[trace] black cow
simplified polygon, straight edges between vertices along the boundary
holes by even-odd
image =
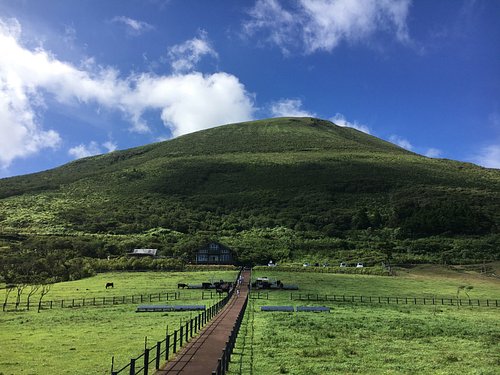
[[[108,289],[109,287],[114,288],[114,286],[113,282],[110,282],[106,283],[106,284],[105,288]]]
[[[216,292],[220,294],[225,293],[229,293],[230,290],[232,286],[232,283],[225,282],[218,285],[220,286],[216,288]]]
[[[187,285],[189,284],[182,283],[178,283],[178,287],[177,285],[178,288],[183,288],[183,289],[189,286]]]

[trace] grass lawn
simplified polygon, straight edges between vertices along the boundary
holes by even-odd
[[[116,306],[54,309],[36,313],[36,309],[31,311],[0,313],[0,375],[27,374],[108,374],[111,366],[111,356],[115,356],[116,367],[120,368],[143,351],[145,337],[148,337],[149,346],[164,339],[167,324],[171,331],[179,328],[180,322],[195,316],[195,312],[155,313],[135,313],[137,304],[117,305]],[[172,273],[146,272],[101,274],[92,278],[56,284],[45,299],[75,298],[99,296],[116,296],[177,290],[177,282],[200,283],[204,281],[224,279],[231,280],[236,277],[236,272],[216,271],[208,272]],[[212,305],[216,300],[200,300],[201,291],[181,291],[181,300],[171,303],[176,304],[192,303]],[[112,281],[115,285],[114,289],[104,290],[105,281]]]
[[[230,374],[308,374],[418,374],[422,373],[443,374],[498,374],[500,367],[500,309],[494,308],[435,306],[408,306],[322,302],[312,302],[308,305],[330,306],[331,313],[303,313],[261,312],[260,307],[264,305],[307,305],[307,301],[290,301],[289,293],[271,291],[268,299],[252,299],[242,326],[230,368]],[[464,275],[452,272],[430,272],[425,268],[400,272],[400,277],[361,276],[306,273],[287,274],[270,271],[265,275],[279,278],[285,283],[297,283],[303,293],[373,295],[390,296],[400,295],[433,296],[455,296],[458,284],[474,285],[471,298],[500,298],[500,280],[472,274]]]
[[[485,276],[475,273],[456,272],[443,267],[426,265],[410,269],[398,269],[397,277],[383,276],[359,275],[305,272],[279,272],[272,269],[254,272],[253,277],[266,276],[281,280],[285,284],[298,284],[299,290],[294,293],[329,295],[354,295],[390,297],[431,297],[456,298],[458,286],[465,285],[474,287],[468,293],[472,299],[500,299],[500,279]],[[270,298],[289,298],[290,292],[274,292],[270,292]],[[467,298],[465,294],[461,294],[461,298]]]

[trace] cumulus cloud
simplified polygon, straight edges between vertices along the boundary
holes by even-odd
[[[489,168],[495,168],[500,169],[500,145],[489,145],[479,150],[479,151],[472,159],[473,162],[479,165]]]
[[[73,147],[68,150],[68,154],[76,159],[91,156],[113,151],[117,149],[117,145],[111,141],[107,141],[101,145],[94,141],[92,141],[87,145],[83,144]]]
[[[16,52],[14,38],[19,36],[21,31],[20,24],[14,20],[6,22],[0,21],[0,65],[0,135],[0,168],[7,168],[13,160],[20,157],[26,157],[36,153],[40,150],[46,148],[56,148],[61,140],[60,135],[55,130],[44,130],[35,112],[37,107],[43,107],[43,102],[31,85],[25,86],[22,80],[13,70],[11,65],[13,60],[24,57],[10,55]],[[23,69],[22,65],[17,67]]]
[[[218,59],[218,54],[213,48],[209,39],[205,31],[201,31],[198,37],[188,40],[181,44],[175,45],[168,49],[168,55],[174,72],[184,72],[192,70],[205,54]]]
[[[58,103],[76,105],[95,104],[101,107],[121,112],[130,123],[132,132],[150,132],[150,126],[141,116],[147,111],[158,111],[164,124],[175,136],[230,122],[252,120],[254,109],[253,98],[237,77],[223,72],[207,75],[196,72],[166,76],[161,76],[150,73],[136,74],[123,78],[116,69],[96,65],[92,58],[80,67],[59,60],[49,52],[41,48],[30,50],[20,43],[21,25],[15,20],[5,22],[0,20],[0,133],[10,135],[0,139],[0,163],[5,168],[16,158],[33,154],[44,148],[58,146],[61,136],[54,130],[43,130],[38,117],[44,109],[44,98],[48,95]]]
[[[148,23],[143,21],[139,21],[128,17],[122,16],[117,16],[112,19],[112,22],[120,23],[126,26],[128,33],[134,35],[139,35],[144,33],[153,29],[154,27]]]
[[[342,114],[338,113],[336,115],[329,119],[332,122],[337,125],[345,127],[350,127],[356,129],[365,133],[370,134],[370,130],[367,125],[360,124],[356,121],[352,122],[347,121],[345,117]]]
[[[249,12],[250,19],[243,24],[243,28],[246,34],[251,36],[257,34],[262,35],[266,41],[278,46],[284,53],[288,53],[290,48],[302,48],[306,54],[322,50],[330,52],[343,41],[353,43],[368,40],[378,32],[383,31],[393,34],[398,41],[405,44],[410,41],[406,21],[412,0],[299,0],[292,5],[288,2],[284,2],[288,7],[283,7],[279,0],[258,0]]]
[[[434,148],[429,148],[425,153],[424,155],[427,157],[432,158],[438,158],[442,156],[442,151],[438,149]]]
[[[411,151],[413,149],[413,145],[406,139],[402,137],[395,135],[391,135],[389,139],[390,141],[391,142],[403,148]]]
[[[299,99],[282,99],[271,104],[271,115],[274,117],[315,117],[315,114],[302,109],[302,101]]]

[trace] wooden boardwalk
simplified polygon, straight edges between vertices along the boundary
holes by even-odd
[[[235,292],[233,296],[224,308],[203,328],[198,336],[194,338],[182,349],[176,355],[173,359],[165,364],[155,375],[201,375],[205,374],[210,375],[216,368],[218,364],[218,360],[221,356],[240,311],[241,311],[249,290],[250,276],[250,271],[242,271],[243,280],[239,295]]]

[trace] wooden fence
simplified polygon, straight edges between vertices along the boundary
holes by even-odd
[[[246,309],[248,304],[249,296],[248,294],[243,306],[239,313],[228,340],[226,343],[225,348],[223,349],[221,357],[218,358],[218,363],[216,369],[212,371],[211,375],[225,375],[229,369],[229,365],[236,341]]]
[[[130,304],[148,302],[163,301],[176,300],[180,298],[180,292],[161,292],[158,293],[123,296],[111,296],[65,299],[60,300],[38,301],[22,302],[24,303],[17,304],[13,302],[3,304],[3,311],[11,311],[30,310],[30,307],[38,307],[40,303],[40,309],[69,308],[74,308],[96,306],[101,306],[125,304]]]
[[[234,288],[225,297],[207,309],[188,321],[177,330],[169,334],[167,326],[165,339],[157,342],[154,346],[145,349],[143,353],[137,357],[131,359],[129,363],[123,367],[117,370],[114,369],[114,357],[112,360],[111,375],[125,374],[132,375],[136,375],[141,374],[148,375],[150,370],[157,370],[161,367],[162,360],[168,361],[171,354],[174,354],[186,343],[204,327],[228,302],[234,293]],[[242,272],[240,271],[236,280]]]
[[[290,293],[290,300],[309,301],[330,301],[335,302],[358,303],[396,304],[413,305],[438,305],[461,306],[494,307],[500,307],[500,301],[496,299],[468,299],[436,297],[386,297],[364,296],[329,295],[315,294],[302,294]],[[252,298],[258,298],[261,296],[257,295]],[[265,298],[269,299],[269,294]]]
[[[437,305],[460,306],[491,307],[500,307],[500,300],[494,299],[467,299],[444,297],[391,297],[373,296],[335,295],[290,293],[290,300],[307,301],[318,301],[352,303],[369,303],[386,304],[409,305]],[[259,292],[250,293],[250,299],[273,299],[273,293],[265,292]],[[282,299],[282,295],[276,298]]]

